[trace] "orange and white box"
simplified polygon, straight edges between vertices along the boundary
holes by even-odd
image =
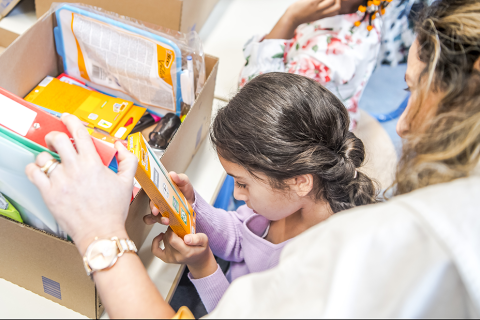
[[[187,234],[195,234],[196,230],[196,214],[178,187],[171,179],[167,171],[148,144],[141,132],[130,135],[128,138],[128,150],[138,157],[138,165],[135,177],[148,196],[154,203],[159,210],[162,216],[169,218],[171,228],[178,236],[182,238]]]

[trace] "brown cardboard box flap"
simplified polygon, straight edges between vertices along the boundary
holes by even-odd
[[[0,230],[2,246],[0,246],[0,255],[2,259],[0,266],[0,273],[1,277],[46,298],[92,318],[96,317],[95,285],[86,274],[83,265],[82,258],[74,244],[68,242],[0,216]]]
[[[40,17],[50,10],[52,3],[58,2],[81,3],[98,7],[102,9],[150,23],[165,27],[170,29],[184,32],[188,32],[193,29],[200,30],[206,21],[211,11],[219,0],[117,0],[42,0],[35,0],[37,17]]]

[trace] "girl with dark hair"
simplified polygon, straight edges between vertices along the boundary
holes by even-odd
[[[309,228],[325,220],[333,214],[352,207],[376,203],[376,190],[373,181],[359,170],[365,158],[364,144],[349,129],[349,114],[338,98],[312,79],[297,75],[284,73],[269,73],[256,78],[246,85],[216,116],[211,131],[211,139],[224,168],[235,180],[235,198],[247,202],[238,211],[228,212],[212,207],[196,193],[185,175],[170,174],[197,213],[197,231],[204,234],[198,234],[194,243],[189,235],[182,240],[170,230],[156,238],[152,246],[153,253],[167,263],[186,263],[190,271],[189,277],[195,286],[208,312],[212,311],[232,281],[240,276],[269,269],[277,265],[282,248],[293,238]],[[230,272],[225,277],[215,260],[214,255],[231,262]],[[154,224],[158,219],[150,215],[145,222]],[[159,243],[163,239],[166,249],[159,249]],[[158,209],[152,205],[153,215],[159,215]],[[161,222],[168,225],[168,219],[161,218]]]

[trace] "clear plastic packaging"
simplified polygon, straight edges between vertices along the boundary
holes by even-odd
[[[163,115],[169,112],[181,113],[184,93],[180,80],[182,73],[188,72],[188,56],[193,59],[194,85],[194,92],[198,95],[205,83],[205,59],[201,42],[197,33],[193,31],[186,34],[120,15],[95,7],[82,4],[53,3],[50,11],[56,14],[59,31],[55,33],[57,51],[62,57],[66,73],[74,77],[80,77],[90,86],[108,94],[131,100],[157,114]],[[167,53],[156,52],[154,45],[164,46]],[[167,70],[167,78],[163,77],[165,69],[161,62],[173,70]],[[169,89],[173,88],[173,99],[167,95]],[[169,58],[169,52],[173,52],[174,59]],[[181,51],[181,57],[177,56]]]

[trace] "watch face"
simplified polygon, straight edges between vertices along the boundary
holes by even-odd
[[[118,257],[118,253],[117,246],[115,242],[111,240],[100,240],[94,243],[87,253],[86,256],[89,266],[94,270],[102,270],[109,267],[113,265]]]

